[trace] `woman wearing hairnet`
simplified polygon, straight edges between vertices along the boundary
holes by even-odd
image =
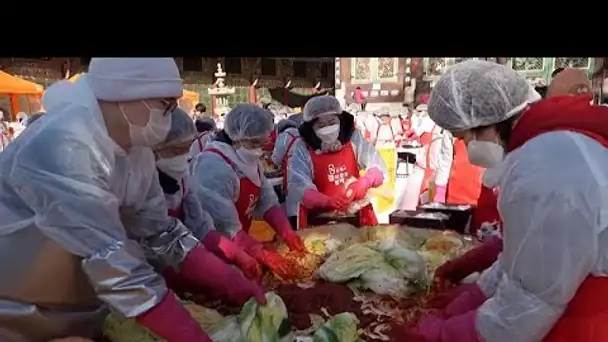
[[[589,96],[559,96],[538,101],[540,97],[516,71],[498,64],[482,61],[466,61],[448,69],[434,88],[428,110],[435,122],[465,141],[471,162],[488,169],[484,176],[486,184],[500,187],[498,205],[504,226],[503,250],[492,267],[484,272],[476,284],[461,289],[459,295],[445,308],[443,317],[427,317],[416,327],[402,335],[402,341],[514,341],[529,342],[602,341],[608,339],[608,304],[603,295],[608,289],[608,233],[608,180],[608,108],[589,105]]]
[[[203,191],[206,200],[214,200],[208,195],[214,192],[194,186],[191,190],[188,178],[188,149],[197,133],[195,126],[187,113],[179,108],[175,108],[172,113],[171,128],[164,142],[155,147],[156,163],[160,184],[163,190],[170,216],[180,219],[196,238],[203,242],[206,248],[223,259],[238,266],[249,279],[257,280],[261,278],[261,270],[257,262],[243,251],[235,246],[231,246],[230,253],[220,250],[219,245],[233,245],[234,243],[217,232],[213,226],[213,221],[210,215],[202,209],[196,191]],[[170,279],[179,285],[181,280],[177,273],[168,268],[168,273],[164,274],[166,279]],[[222,284],[222,287],[251,288],[253,284],[239,284],[234,281]],[[233,280],[241,280],[236,275]],[[260,288],[259,293],[263,293]]]
[[[492,169],[483,178],[483,186],[471,224],[471,232],[485,243],[453,260],[447,262],[437,269],[435,276],[436,282],[442,287],[451,284],[457,284],[471,274],[485,270],[493,264],[502,250],[502,242],[500,230],[500,216],[497,210],[497,188],[493,189]],[[551,84],[551,97],[566,95],[580,95],[581,92],[592,98],[590,80],[583,71],[576,69],[562,69],[554,75],[561,75],[555,77]]]
[[[386,166],[374,146],[364,140],[360,132],[355,128],[353,115],[343,111],[337,99],[332,96],[319,96],[309,100],[304,107],[304,121],[299,128],[301,139],[296,142],[289,162],[287,203],[301,203],[298,219],[300,228],[308,227],[308,211],[348,210],[351,203],[364,199],[369,189],[379,187],[385,180]],[[377,225],[377,221],[372,205],[368,204],[358,211],[360,226]],[[360,169],[365,169],[365,175],[360,177]],[[351,179],[357,180],[346,186]]]
[[[271,117],[266,110],[251,104],[239,104],[226,115],[225,128],[216,134],[216,139],[208,144],[205,151],[199,154],[193,161],[193,177],[196,184],[212,191],[200,191],[201,203],[204,209],[210,213],[218,230],[229,237],[241,248],[259,262],[269,268],[278,275],[287,276],[293,271],[287,261],[275,252],[264,249],[262,245],[250,237],[248,233],[254,213],[259,217],[263,217],[292,250],[305,251],[304,244],[297,234],[293,231],[284,211],[279,204],[273,187],[264,176],[260,169],[261,146],[267,142],[274,125]],[[206,194],[210,196],[217,195],[214,200],[202,199]]]
[[[119,315],[133,318],[158,336],[170,342],[187,341],[210,341],[198,324],[181,305],[176,296],[167,289],[162,277],[146,262],[140,242],[163,263],[176,268],[193,283],[205,283],[209,275],[209,254],[192,234],[176,219],[168,219],[162,191],[155,177],[154,159],[151,148],[165,139],[171,123],[170,112],[182,94],[182,80],[173,58],[92,58],[88,72],[72,84],[61,82],[51,87],[43,100],[48,115],[14,142],[12,147],[0,155],[0,259],[12,261],[1,263],[0,302],[0,340],[4,342],[41,342],[64,336],[79,336],[93,338],[99,333],[108,307]],[[153,179],[149,194],[128,186],[130,182],[144,177]],[[121,219],[133,216],[138,213],[140,224],[125,229]]]
[[[277,125],[277,130],[278,134],[273,153],[271,157],[272,161],[275,165],[280,165],[283,172],[283,192],[287,194],[287,175],[288,161],[291,155],[292,147],[299,137],[299,132],[296,123],[288,119],[280,121]],[[286,204],[286,213],[288,217],[297,217],[298,209],[297,203],[289,205]],[[297,227],[297,222],[291,222],[293,228]]]
[[[194,142],[192,144],[190,148],[189,155],[189,161],[196,157],[199,153],[203,151],[206,145],[209,141],[213,140],[214,134],[217,128],[215,120],[210,117],[196,119],[195,124],[198,135]]]

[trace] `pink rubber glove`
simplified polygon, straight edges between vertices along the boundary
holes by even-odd
[[[284,278],[291,277],[294,271],[293,267],[290,264],[285,258],[281,257],[278,253],[266,250],[264,248],[262,244],[256,241],[247,233],[243,231],[239,231],[233,240],[237,246],[241,248],[256,260],[270,269],[274,273]]]
[[[250,256],[237,246],[233,241],[216,231],[210,231],[202,241],[206,249],[212,252],[216,255],[238,266],[243,272],[245,276],[249,279],[257,281],[261,279],[262,271],[260,266],[257,261]]]
[[[199,244],[190,251],[180,266],[179,273],[187,282],[200,286],[209,288],[217,294],[238,305],[242,305],[253,297],[260,303],[265,303],[265,298],[263,290],[255,283],[247,279],[239,272],[235,270],[212,253]]]
[[[264,215],[264,219],[285,242],[290,249],[290,250],[300,252],[306,252],[305,246],[302,240],[293,230],[283,208],[279,204],[269,209]]]
[[[487,299],[480,287],[475,284],[464,284],[460,286],[469,285],[466,290],[459,295],[448,305],[446,307],[444,311],[444,317],[449,318],[461,315],[466,313],[472,310],[475,310],[481,306]]]
[[[348,186],[347,194],[352,190],[351,198],[356,201],[364,198],[370,188],[374,188],[382,185],[384,180],[384,176],[382,172],[379,168],[372,168],[367,170],[364,176],[360,178],[356,181]]]
[[[351,201],[344,195],[340,196],[331,197],[323,194],[313,189],[305,190],[302,201],[302,205],[308,209],[344,209],[349,206]]]
[[[446,291],[444,291],[434,295],[429,302],[430,306],[434,308],[439,309],[445,310],[447,306],[455,300],[462,294],[467,292],[472,291],[472,287],[478,288],[477,284],[463,284],[456,287]]]
[[[465,253],[461,256],[453,260],[447,262],[442,265],[435,271],[434,280],[434,285],[441,291],[449,287],[454,284],[458,284],[465,278],[471,274],[477,272],[481,272],[489,267],[496,261],[498,256],[502,250],[502,239],[496,236],[492,236],[481,245]]]
[[[446,186],[436,186],[435,195],[434,200],[433,198],[432,202],[445,203],[446,199]]]
[[[173,292],[169,291],[163,300],[154,307],[136,318],[136,321],[162,339],[168,342],[180,342],[189,341],[212,342],[212,340],[204,333],[199,324],[194,320],[186,309],[181,304]]]
[[[476,309],[461,315],[444,320],[436,316],[430,316],[423,320],[417,328],[407,329],[398,341],[407,342],[483,342],[476,329]]]

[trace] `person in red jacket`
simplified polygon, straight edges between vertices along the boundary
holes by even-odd
[[[608,107],[590,105],[588,95],[563,95],[542,100],[522,76],[505,66],[484,61],[467,61],[448,69],[434,88],[429,105],[429,113],[437,124],[463,139],[472,163],[488,169],[487,186],[501,190],[498,206],[502,218],[504,239],[502,244],[490,240],[482,245],[503,249],[497,260],[474,284],[462,285],[454,291],[455,295],[440,315],[427,316],[415,327],[404,330],[396,341],[421,342],[537,341],[550,342],[582,341],[587,342],[608,340],[608,302],[602,294],[608,291],[608,267],[604,261],[608,256],[608,248],[604,242],[608,237],[608,216],[605,209],[608,205]]]

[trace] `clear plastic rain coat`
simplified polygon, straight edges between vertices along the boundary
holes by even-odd
[[[163,280],[146,261],[141,245],[132,239],[141,241],[166,264],[176,265],[197,241],[178,220],[166,218],[167,209],[156,176],[151,149],[134,149],[128,156],[109,136],[96,99],[87,81],[86,74],[72,85],[72,91],[56,99],[48,93],[44,105],[50,115],[28,129],[0,155],[0,258],[12,261],[0,263],[0,272],[3,276],[0,284],[0,340],[4,342],[23,341],[47,341],[58,336],[93,336],[99,329],[108,308],[126,317],[136,316],[155,306],[165,295],[167,290]],[[141,179],[150,179],[149,193],[133,188],[130,183],[141,183]]]
[[[275,165],[281,165],[285,157],[287,157],[287,149],[292,139],[292,136],[299,137],[299,132],[297,128],[288,128],[277,136],[277,138],[271,159]]]
[[[213,141],[207,144],[207,149],[216,149],[220,151],[237,166],[237,171],[216,153],[205,151],[201,153],[192,161],[193,166],[191,185],[200,187],[197,192],[202,208],[210,214],[217,230],[223,234],[232,238],[242,229],[235,203],[239,196],[240,178],[248,177],[253,183],[261,187],[260,197],[253,216],[260,219],[267,210],[278,204],[278,199],[273,187],[258,167],[257,178],[253,173],[248,176],[238,167],[242,162],[236,154],[232,146],[223,142]]]
[[[317,188],[313,182],[314,177],[313,172],[313,168],[309,150],[306,144],[302,139],[294,144],[292,157],[290,159],[288,170],[288,179],[289,189],[286,201],[287,205],[295,205],[300,203],[306,190],[310,189],[317,190]],[[375,147],[365,140],[362,135],[358,130],[354,130],[351,136],[350,141],[353,147],[359,168],[365,170],[372,168],[379,168],[385,175],[385,180],[387,175],[386,165],[379,154]]]
[[[282,165],[285,158],[289,158],[293,153],[293,149],[297,141],[290,145],[292,140],[292,136],[299,137],[299,132],[297,128],[288,128],[283,132],[278,135],[273,152],[272,156],[272,160],[275,165]],[[298,203],[292,203],[286,202],[285,207],[287,216],[297,216],[299,208]]]
[[[481,276],[479,284],[489,298],[480,308],[477,315],[477,330],[486,342],[540,342],[561,316],[582,282],[590,274],[605,277],[608,273],[608,159],[605,147],[589,137],[576,133],[562,131],[542,134],[508,155],[499,169],[501,177],[498,185],[501,190],[498,205],[504,224],[504,249],[497,262]]]

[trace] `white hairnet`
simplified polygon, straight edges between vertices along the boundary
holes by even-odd
[[[331,96],[317,96],[307,101],[304,107],[303,114],[303,118],[305,122],[309,122],[319,117],[326,115],[337,115],[341,114],[343,110],[339,102],[335,97]]]
[[[501,122],[518,113],[529,103],[540,100],[540,96],[528,83],[525,78],[506,66],[491,62],[475,60],[460,63],[448,69],[441,77],[433,89],[428,106],[428,112],[432,120],[445,129],[452,131],[465,130]]]
[[[264,109],[252,104],[239,104],[225,116],[224,129],[230,139],[235,140],[247,139],[268,136],[274,127],[273,117]]]
[[[98,99],[108,101],[127,101],[157,98],[181,98],[183,94],[183,85],[179,70],[173,58],[92,58],[89,66],[88,81],[91,88]]]
[[[171,126],[166,138],[163,142],[155,148],[161,148],[170,145],[174,144],[178,144],[185,141],[193,141],[197,134],[197,131],[193,121],[187,113],[183,109],[176,107],[171,114]]]

